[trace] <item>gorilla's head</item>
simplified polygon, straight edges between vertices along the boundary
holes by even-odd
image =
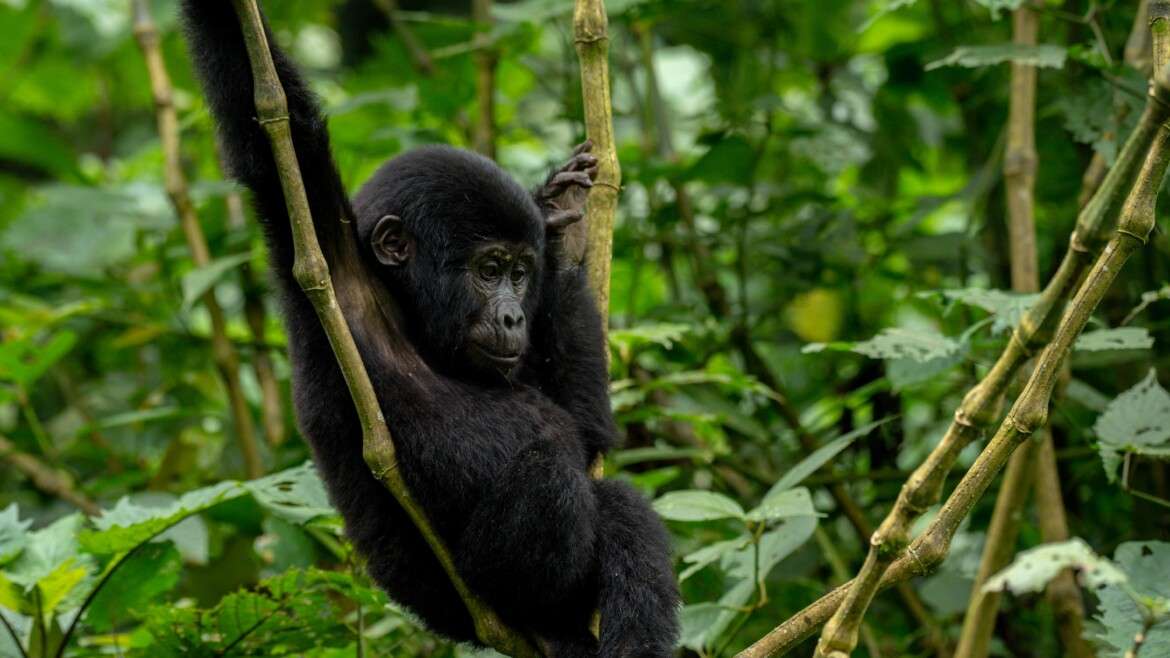
[[[528,330],[536,309],[544,259],[544,225],[534,198],[493,162],[476,154],[448,147],[423,147],[395,158],[381,167],[359,192],[353,202],[363,251],[401,305],[410,338],[429,362],[449,371],[464,373],[468,366],[481,373],[513,374],[529,344]]]

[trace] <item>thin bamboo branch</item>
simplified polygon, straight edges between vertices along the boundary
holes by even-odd
[[[434,76],[435,68],[432,58],[415,34],[401,18],[399,14],[398,0],[375,0],[375,4],[379,7],[386,16],[393,30],[401,41],[416,70],[421,74],[427,77]]]
[[[173,90],[159,43],[158,33],[150,13],[148,0],[134,0],[134,34],[144,57],[150,79],[158,129],[165,161],[165,187],[179,220],[193,261],[197,267],[206,267],[211,261],[210,252],[190,195],[188,182],[182,166],[178,120],[173,101]],[[202,300],[211,320],[213,357],[226,390],[237,440],[249,479],[260,477],[264,472],[250,412],[240,383],[238,355],[227,335],[226,320],[214,293],[214,288],[209,288]]]
[[[474,58],[476,66],[476,96],[478,109],[473,130],[475,150],[488,158],[495,159],[496,152],[495,99],[496,74],[498,54],[492,44],[492,0],[472,0],[472,14],[476,29]]]
[[[266,442],[271,446],[280,446],[287,436],[282,398],[266,337],[267,315],[262,296],[263,284],[250,263],[244,262],[240,268],[240,276],[244,299],[244,314],[256,347],[251,361],[260,387],[261,396],[262,426]],[[243,230],[246,224],[246,216],[243,200],[239,192],[234,190],[226,194],[225,201],[229,225],[234,230]]]
[[[450,554],[409,491],[397,467],[395,447],[355,342],[337,301],[328,267],[318,242],[291,134],[286,97],[274,66],[256,0],[231,0],[241,24],[252,71],[257,115],[269,138],[292,224],[295,253],[293,275],[314,307],[330,342],[356,408],[363,431],[363,456],[375,476],[392,494],[412,519],[444,569],[474,620],[477,636],[483,643],[505,654],[526,658],[540,655],[527,638],[506,626],[491,609],[472,593],[456,570]],[[339,221],[336,217],[319,221]]]
[[[960,452],[996,420],[1003,393],[1031,353],[1047,343],[1061,317],[1062,307],[1086,272],[1094,254],[1108,240],[1110,220],[1124,208],[1126,215],[1135,214],[1128,191],[1135,178],[1145,183],[1145,176],[1152,174],[1146,155],[1162,152],[1158,146],[1166,139],[1161,125],[1170,115],[1170,108],[1163,99],[1170,96],[1165,78],[1160,74],[1153,87],[1141,119],[1092,201],[1082,211],[1061,266],[1036,303],[1021,319],[1006,349],[982,381],[967,394],[943,440],[904,485],[895,505],[872,539],[870,551],[857,578],[825,596],[779,626],[739,655],[748,657],[781,655],[811,634],[840,607],[842,619],[826,630],[829,653],[849,644],[847,628],[854,627],[877,590],[918,574],[928,573],[945,555],[949,535],[937,533],[922,536],[911,545],[908,535],[911,522],[939,499],[946,475]],[[994,473],[1003,465],[979,460],[967,476],[982,470]],[[993,441],[983,453],[998,457],[1007,437]],[[1119,250],[1110,242],[1102,257],[1118,258]],[[1032,379],[1049,374],[1038,368]],[[1074,303],[1087,303],[1079,293]],[[980,481],[978,493],[988,484]],[[839,628],[845,628],[844,635],[836,635]],[[961,515],[950,529],[957,528]]]
[[[588,195],[586,214],[588,236],[586,254],[586,269],[588,280],[603,318],[608,318],[613,235],[621,176],[614,138],[608,60],[608,20],[603,0],[576,0],[573,19],[575,45],[580,64],[586,135],[593,144],[592,152],[598,160],[598,175]]]
[[[76,507],[91,516],[97,515],[101,508],[92,500],[76,489],[73,479],[67,472],[49,466],[32,455],[22,452],[7,438],[0,436],[0,458],[6,461],[17,471],[27,477],[34,487],[49,495],[60,499]]]

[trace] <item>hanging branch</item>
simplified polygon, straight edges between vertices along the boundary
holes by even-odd
[[[155,108],[157,125],[165,162],[165,189],[178,217],[195,267],[205,267],[211,263],[209,248],[189,193],[189,185],[182,167],[178,121],[173,102],[173,90],[160,47],[158,33],[150,13],[148,0],[134,0],[134,33],[147,66]],[[228,336],[224,314],[211,287],[203,295],[202,300],[211,320],[213,358],[226,389],[237,439],[244,461],[247,476],[254,479],[263,475],[264,471],[249,410],[240,382],[238,356]]]
[[[475,25],[476,94],[478,110],[473,130],[474,147],[477,152],[494,160],[496,156],[495,117],[495,83],[498,54],[492,45],[491,27],[493,23],[491,15],[492,0],[472,0],[472,14]]]
[[[586,254],[586,265],[589,282],[603,319],[608,318],[613,233],[621,176],[614,138],[608,62],[608,29],[607,16],[603,0],[576,0],[573,18],[575,45],[580,63],[586,134],[593,144],[592,153],[597,157],[599,170],[595,183],[588,196],[586,220],[588,235]]]
[[[1122,251],[1112,243],[1144,235],[1126,227],[1140,221],[1134,203],[1158,184],[1149,181],[1163,155],[1166,136],[1161,124],[1170,117],[1170,84],[1160,72],[1140,120],[1092,201],[1082,210],[1061,266],[1031,309],[1022,317],[1003,353],[982,381],[967,394],[943,440],[907,480],[893,508],[871,540],[870,551],[857,578],[827,594],[773,630],[739,655],[749,657],[781,655],[805,639],[841,607],[841,617],[827,633],[829,651],[847,652],[837,647],[848,645],[849,628],[854,628],[877,590],[930,571],[945,557],[950,537],[977,497],[1006,460],[1005,440],[992,441],[955,492],[948,503],[927,532],[911,543],[908,535],[911,522],[939,500],[946,476],[961,451],[995,422],[1003,394],[1028,357],[1054,336],[1066,302],[1110,234],[1110,219],[1124,213],[1122,228],[1101,257],[1115,259]],[[1068,331],[1082,314],[1087,318],[1099,300],[1084,299],[1078,291],[1072,309],[1092,303],[1065,318],[1060,329]],[[1063,362],[1065,354],[1048,351],[1031,379],[1048,376],[1052,358]],[[1034,406],[1037,391],[1030,385],[1021,399]],[[1125,246],[1125,258],[1138,247]],[[1135,179],[1139,181],[1130,196],[1129,189]],[[1019,424],[1019,413],[1008,417]],[[1034,432],[1035,426],[1021,425]]]
[[[507,627],[491,609],[472,593],[456,570],[450,554],[409,491],[397,467],[395,448],[373,388],[351,333],[338,304],[327,264],[318,243],[291,135],[286,97],[273,64],[256,0],[231,0],[240,21],[254,80],[254,95],[258,119],[268,135],[292,224],[295,252],[294,277],[312,304],[328,337],[354,403],[363,431],[363,456],[376,478],[387,488],[412,519],[447,574],[473,618],[478,640],[502,653],[523,658],[540,656],[529,639]]]

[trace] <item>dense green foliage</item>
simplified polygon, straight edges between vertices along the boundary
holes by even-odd
[[[1083,174],[1095,152],[1110,162],[1144,102],[1145,74],[1121,62],[1137,3],[1088,0],[1043,3],[1039,47],[1011,46],[1010,0],[612,0],[609,6],[614,114],[624,184],[615,237],[611,304],[612,400],[626,443],[606,461],[607,476],[630,480],[652,497],[676,539],[686,655],[732,655],[854,572],[867,546],[840,507],[842,491],[874,525],[881,520],[908,473],[939,439],[962,396],[998,353],[1029,298],[1010,294],[1002,169],[1010,60],[1038,65],[1036,225],[1042,278],[1059,262],[1076,218]],[[264,253],[256,224],[232,220],[207,109],[195,85],[170,0],[153,2],[179,115],[185,165],[214,262],[195,268],[163,186],[163,162],[146,68],[132,36],[129,0],[0,0],[0,464],[0,656],[177,655],[453,655],[464,651],[431,637],[370,586],[310,468],[288,406],[285,338],[274,307],[256,333],[244,317],[248,301],[272,303],[264,287]],[[1076,349],[1071,375],[1050,416],[1073,541],[1026,554],[996,582],[1016,593],[1002,600],[996,655],[1059,656],[1052,609],[1042,597],[1044,564],[1082,569],[1089,629],[1105,656],[1122,656],[1145,621],[1151,629],[1141,656],[1170,656],[1170,395],[1160,384],[1170,372],[1170,239],[1159,233],[1125,271]],[[360,0],[264,2],[278,39],[306,67],[325,102],[342,177],[354,189],[387,157],[425,142],[470,146],[476,116],[474,30],[467,2],[402,3],[398,18],[431,55],[433,72],[421,70],[376,3]],[[495,137],[500,163],[531,186],[582,137],[582,111],[568,0],[523,0],[495,6],[490,45],[497,52]],[[225,389],[211,357],[211,319],[201,299],[210,290],[224,307],[253,423],[264,425],[258,357],[273,360],[287,440],[261,445],[267,478],[247,482]],[[994,489],[975,510],[939,572],[912,585],[947,638],[957,637],[993,504]],[[872,606],[860,655],[928,655],[927,631],[892,592]],[[1021,551],[1042,543],[1031,505],[1018,542]]]

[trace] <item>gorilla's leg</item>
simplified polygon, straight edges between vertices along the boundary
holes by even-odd
[[[595,483],[600,523],[597,535],[600,582],[601,658],[664,658],[673,655],[678,632],[677,617],[679,595],[671,560],[669,539],[660,520],[644,498],[635,490],[624,483],[608,480]]]

